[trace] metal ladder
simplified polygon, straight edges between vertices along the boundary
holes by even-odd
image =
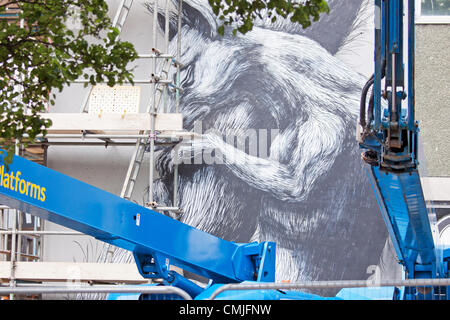
[[[150,147],[150,180],[153,180],[153,174],[154,166],[153,162],[155,139],[156,141],[155,123],[163,95],[166,97],[168,86],[177,93],[177,101],[181,89],[178,83],[174,84],[172,80],[168,79],[170,68],[173,65],[178,71],[182,64],[169,54],[162,54],[156,47],[155,41],[151,56],[145,55],[154,59],[153,71],[150,83],[154,84],[153,99],[145,111],[152,116],[152,120],[151,130],[142,131],[139,133],[148,137],[137,139],[120,195],[120,196],[130,201],[132,195],[148,144]],[[121,32],[133,4],[133,0],[122,0],[116,12],[112,25],[117,28]],[[182,212],[181,208],[175,207],[158,206],[153,201],[152,186],[150,181],[149,203],[145,205],[150,205],[153,209],[172,212],[176,214]],[[166,21],[165,32],[166,52],[168,48],[168,0],[166,0]],[[87,112],[88,103],[92,92],[92,85],[83,103],[80,112]],[[156,59],[163,59],[160,74],[156,73]],[[155,5],[153,14],[153,19],[157,22],[158,4],[158,0],[154,0]],[[153,31],[155,38],[156,34],[156,22],[154,22]],[[181,0],[179,6],[179,14],[181,14]],[[173,202],[176,202],[176,195]]]
[[[169,0],[166,0],[165,14],[166,18],[166,23],[164,32],[165,36],[165,49],[166,53],[162,54],[157,48],[156,35],[156,29],[158,9],[158,0],[154,0],[153,17],[153,45],[152,52],[154,56],[151,78],[151,83],[153,84],[152,93],[153,98],[147,108],[146,112],[151,115],[151,125],[150,130],[140,132],[147,137],[137,139],[134,151],[129,165],[120,196],[130,201],[147,148],[149,145],[150,161],[149,184],[149,201],[144,205],[152,207],[152,209],[160,211],[168,211],[170,215],[175,214],[174,218],[180,218],[176,214],[181,214],[182,210],[176,206],[177,200],[177,194],[174,195],[173,207],[161,206],[157,204],[153,200],[154,160],[154,151],[157,134],[155,131],[155,124],[157,115],[160,110],[161,101],[164,95],[164,107],[162,111],[166,113],[166,102],[168,87],[171,87],[177,94],[177,105],[176,110],[178,110],[180,88],[178,76],[176,83],[173,83],[173,79],[169,79],[169,71],[172,64],[176,69],[178,75],[181,64],[172,55],[168,54],[169,36],[169,13],[168,8]],[[158,58],[163,59],[160,68],[160,74],[157,73],[157,64],[156,62]],[[181,15],[181,2],[180,0],[178,14]],[[174,181],[177,181],[177,173],[174,177]],[[177,48],[178,57],[181,49]]]
[[[122,0],[117,11],[113,21],[113,27],[114,27],[118,28],[119,32],[121,32],[132,5],[133,4],[133,0]],[[120,23],[119,21],[120,18]]]
[[[155,132],[145,131],[140,133],[143,134],[148,135],[148,138],[138,138],[136,144],[122,189],[120,196],[128,200],[130,200],[136,181],[144,156],[146,146],[150,141],[152,139],[156,139],[156,135]],[[160,75],[152,74],[152,79],[154,84],[160,86],[157,86],[154,99],[154,108],[151,103],[148,106],[146,112],[151,114],[155,118],[159,108],[159,107],[164,89],[164,86],[169,85],[168,77],[169,71],[173,60],[166,58],[163,63],[161,73]],[[154,47],[152,50],[156,55],[160,54]],[[153,202],[151,198],[149,202]]]

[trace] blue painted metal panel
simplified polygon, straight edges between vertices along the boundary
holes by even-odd
[[[284,290],[263,289],[259,290],[232,290],[224,291],[216,296],[215,300],[343,300],[338,297],[323,297],[318,295],[300,291]],[[220,288],[224,284],[215,284],[205,289],[205,291],[196,297],[195,300],[202,300],[210,298],[215,291]],[[250,284],[255,282],[249,281],[244,282]]]
[[[389,29],[388,44],[390,51],[390,53],[400,53],[402,48],[399,46],[402,42],[401,35],[401,31],[402,29],[401,24],[402,14],[403,10],[402,10],[400,1],[396,0],[389,0],[389,7],[388,5],[389,11],[389,26],[388,24]]]
[[[142,294],[140,293],[110,293],[106,296],[106,300],[138,300],[140,299]],[[161,284],[159,284],[144,284],[141,286],[157,286]],[[159,294],[154,294],[154,296],[162,296]]]
[[[221,283],[236,282],[247,280],[256,280],[258,262],[265,267],[266,276],[262,281],[273,281],[275,266],[275,244],[270,242],[258,244],[238,244],[221,239],[161,214],[75,179],[17,156],[14,157],[8,173],[2,164],[0,168],[0,203],[40,217],[58,224],[92,236],[98,239],[133,252],[135,256],[143,259],[137,265],[142,273],[147,266],[144,259],[155,257],[163,261],[158,269],[164,269],[166,262]],[[271,253],[264,252],[270,247]],[[4,160],[0,159],[0,165]]]
[[[396,300],[398,293],[396,287],[366,287],[364,288],[345,288],[339,291],[336,297],[345,300]]]
[[[152,294],[130,293],[111,293],[106,296],[106,300],[159,300],[157,301],[164,300],[184,300],[183,298],[176,294],[162,294],[160,293],[156,294]],[[161,286],[161,284],[144,284],[146,285],[141,285],[144,286]]]
[[[395,248],[397,252],[398,257],[408,270],[408,277],[415,276],[415,267],[416,263],[430,266],[430,276],[436,277],[436,258],[434,242],[424,198],[419,175],[416,171],[397,173],[382,171],[377,167],[370,167],[369,171],[378,202]]]

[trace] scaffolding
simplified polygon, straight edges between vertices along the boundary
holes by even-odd
[[[134,150],[127,169],[120,196],[131,201],[138,175],[144,160],[144,154],[149,152],[149,185],[147,206],[178,219],[183,210],[178,207],[178,165],[174,163],[174,187],[172,203],[158,204],[153,200],[153,183],[155,175],[155,147],[161,145],[175,145],[187,137],[192,137],[193,133],[184,131],[180,111],[180,95],[181,91],[180,76],[182,0],[178,0],[176,11],[177,23],[176,54],[169,54],[169,25],[171,0],[153,0],[152,39],[152,47],[151,52],[138,55],[138,59],[151,59],[151,71],[149,79],[134,79],[134,84],[110,87],[103,85],[89,86],[87,94],[82,101],[79,113],[42,113],[41,117],[51,119],[53,123],[46,136],[37,136],[39,143],[27,146],[17,145],[15,153],[43,165],[47,165],[47,150],[49,146],[134,146]],[[43,220],[5,206],[0,206],[0,282],[7,282],[11,288],[28,283],[41,283],[45,281],[65,281],[63,274],[49,279],[48,270],[60,268],[43,261],[43,235],[84,235],[78,232],[54,231],[45,231]],[[138,274],[136,267],[128,272],[128,277],[118,274],[116,279],[102,277],[106,270],[114,270],[113,263],[103,263],[101,267],[79,263],[78,267],[83,275],[81,281],[92,283],[144,283],[149,282]],[[113,19],[113,25],[121,32],[133,7],[133,0],[121,0]],[[150,98],[144,113],[139,112],[141,89],[138,85],[150,86]],[[163,15],[165,19],[163,44],[158,47],[158,14]],[[30,262],[42,264],[42,269],[34,265],[33,270],[47,270],[43,274],[30,276],[28,271]],[[174,112],[170,112],[168,105],[169,90],[175,94],[175,105]],[[4,19],[17,23],[18,10],[14,8]],[[83,84],[89,81],[75,79],[74,83]],[[8,298],[14,299],[14,291]],[[175,74],[175,79],[170,79],[171,74]],[[27,298],[39,298],[34,295]],[[6,271],[3,264],[8,264]]]

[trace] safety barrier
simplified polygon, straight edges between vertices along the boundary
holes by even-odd
[[[446,300],[450,299],[450,279],[417,279],[413,280],[360,280],[338,281],[311,281],[296,283],[251,283],[229,284],[222,286],[213,292],[208,300],[213,300],[217,298],[220,293],[233,290],[296,290],[308,292],[322,297],[337,298],[355,300],[367,299],[382,300],[390,300],[401,297],[407,294],[409,300]]]
[[[0,295],[13,294],[60,294],[83,293],[87,294],[90,293],[130,293],[153,294],[175,294],[186,300],[192,300],[191,296],[183,290],[176,287],[168,286],[138,286],[134,285],[98,286],[60,286],[62,287],[39,285],[41,286],[13,287],[5,287],[0,286]]]

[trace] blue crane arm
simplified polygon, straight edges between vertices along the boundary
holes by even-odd
[[[240,244],[224,240],[115,195],[15,155],[8,171],[3,164],[3,158],[0,156],[0,203],[94,237],[102,241],[133,252],[140,273],[147,278],[160,278],[169,279],[174,273],[168,270],[168,263],[210,279],[217,283],[228,283],[246,281],[274,281],[275,265],[275,244],[271,242]]]
[[[388,173],[375,166],[371,166],[368,170],[371,183],[375,193],[381,212],[389,233],[399,261],[405,266],[409,277],[414,278],[428,278],[437,276],[437,261],[436,250],[428,216],[428,211],[426,207],[419,175],[416,171],[405,173]]]
[[[362,153],[363,160],[369,164],[368,173],[389,234],[400,262],[404,265],[408,278],[436,277],[440,275],[441,266],[435,246],[418,170],[418,124],[414,117],[414,22],[415,0],[408,0],[405,7],[403,1],[393,0],[375,0],[375,63],[374,74],[363,89],[357,135],[360,147],[366,151]],[[404,49],[404,27],[407,23],[408,44]],[[366,98],[371,86],[373,87],[366,112]],[[405,78],[405,57],[407,57],[408,72]],[[407,18],[405,24],[404,13]]]

